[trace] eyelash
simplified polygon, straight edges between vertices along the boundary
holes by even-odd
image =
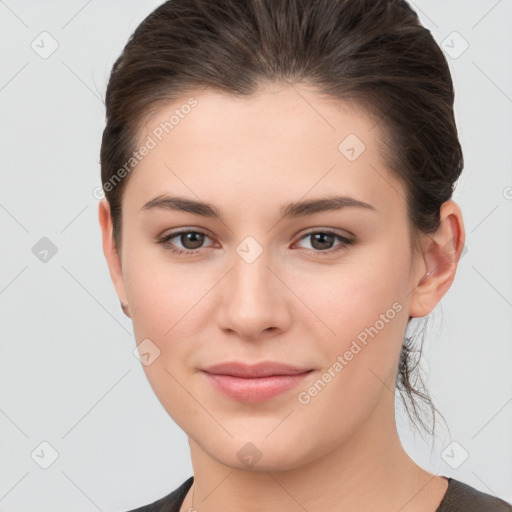
[[[316,231],[311,231],[303,235],[299,240],[299,241],[309,236],[320,233],[328,235],[332,235],[342,242],[333,249],[319,250],[305,249],[315,257],[322,257],[330,255],[355,243],[354,241],[344,237],[331,230],[318,230]],[[202,250],[202,248],[193,250],[175,248],[171,247],[170,240],[182,234],[197,233],[210,238],[205,232],[198,230],[179,230],[168,234],[158,240],[157,243],[164,245],[171,253],[179,255],[192,256],[196,254]]]

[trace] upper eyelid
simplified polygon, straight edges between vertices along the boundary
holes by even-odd
[[[169,233],[165,234],[159,236],[158,239],[165,239],[169,240],[178,236],[181,235],[189,233],[196,233],[203,234],[209,238],[214,240],[214,237],[209,234],[210,233],[204,230],[205,229],[184,228],[182,229],[178,229],[174,231],[170,231]]]

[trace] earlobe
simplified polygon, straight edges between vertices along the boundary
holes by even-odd
[[[113,232],[112,225],[112,221],[110,213],[110,206],[106,198],[99,200],[98,213],[99,221],[102,234],[102,242],[103,250],[107,263],[112,281],[120,301],[126,303],[124,281],[122,270],[122,262],[114,243],[112,234]],[[129,315],[123,306],[122,309],[128,317]]]
[[[122,310],[124,314],[130,318],[131,318],[131,316],[128,309],[128,304],[127,304],[122,301],[120,301],[120,305]]]
[[[419,266],[421,274],[416,284],[414,289],[411,293],[410,310],[410,315],[414,317],[424,317],[431,313],[450,287],[454,279],[458,264],[465,242],[465,234],[462,214],[459,207],[452,199],[441,205],[440,216],[440,225],[436,233],[432,235],[425,235],[422,245],[424,264]]]

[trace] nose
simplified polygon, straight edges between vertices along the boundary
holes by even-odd
[[[288,329],[291,319],[291,308],[288,307],[291,293],[283,282],[283,278],[279,274],[279,270],[275,269],[265,250],[253,261],[247,260],[235,253],[233,260],[233,267],[223,280],[222,298],[219,314],[219,324],[222,329],[236,333],[243,339],[254,341],[263,337],[274,336]]]

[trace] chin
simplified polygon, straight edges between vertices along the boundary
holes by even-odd
[[[318,450],[311,444],[308,452],[304,451],[306,449],[299,436],[295,437],[283,431],[283,437],[273,435],[276,433],[268,434],[272,429],[259,432],[250,431],[241,429],[240,435],[226,427],[233,437],[228,439],[224,433],[213,439],[203,439],[202,445],[212,458],[224,465],[242,471],[252,471],[261,472],[265,471],[276,472],[294,469],[318,457]]]

